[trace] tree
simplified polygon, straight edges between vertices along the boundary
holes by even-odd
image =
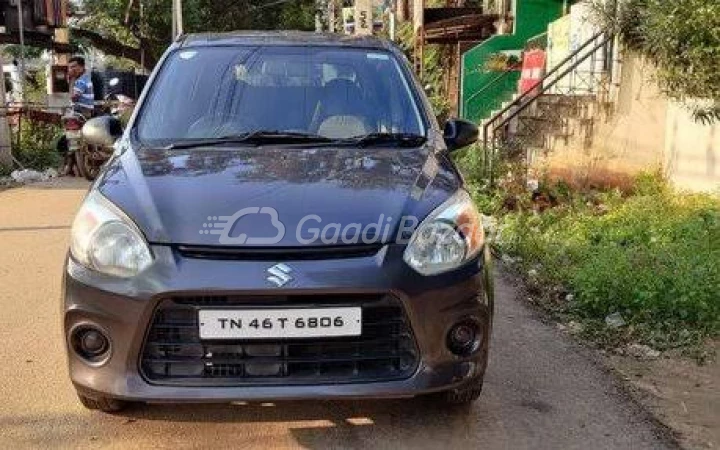
[[[702,121],[720,120],[720,0],[620,0],[603,2],[604,6],[599,10],[610,28],[619,33],[625,45],[649,58],[658,67],[657,82],[662,91],[670,97],[680,101],[695,100],[705,100],[704,106],[694,106],[696,118]]]
[[[167,0],[84,0],[83,7],[88,14],[71,25],[73,38],[86,43],[110,55],[127,58],[139,64],[143,61],[146,68],[151,68],[171,41],[171,2]],[[260,4],[255,0],[185,0],[183,4],[184,32],[217,32],[247,29],[293,29],[310,30],[314,29],[315,0],[267,0]]]

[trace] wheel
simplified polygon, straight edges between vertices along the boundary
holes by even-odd
[[[480,380],[463,388],[460,388],[447,391],[440,393],[444,402],[449,405],[469,405],[479,398],[481,394],[484,381]]]
[[[78,397],[81,403],[88,409],[93,410],[97,410],[108,413],[118,412],[125,408],[129,403],[123,401],[106,397],[91,398],[78,393]]]
[[[102,166],[102,163],[93,158],[91,152],[87,149],[75,153],[78,169],[82,176],[86,178],[89,181],[94,181],[98,175]]]
[[[75,165],[76,171],[78,176],[81,176],[87,179],[88,177],[86,170],[87,170],[85,164],[86,162],[82,151],[76,150],[73,154]]]

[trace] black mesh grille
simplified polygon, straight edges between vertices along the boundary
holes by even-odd
[[[254,297],[212,296],[178,297],[161,302],[155,312],[144,346],[141,363],[142,374],[150,381],[156,383],[195,386],[231,386],[248,385],[345,383],[379,381],[408,378],[418,365],[418,354],[412,331],[400,301],[391,296],[365,295],[344,295],[340,296],[310,296]],[[198,310],[204,307],[233,307],[255,309],[259,307],[280,305],[288,307],[362,306],[362,336],[271,340],[220,340],[199,340]]]

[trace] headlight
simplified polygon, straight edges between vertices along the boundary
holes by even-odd
[[[71,238],[71,254],[79,262],[85,266],[103,273],[120,277],[132,277],[148,267],[152,262],[152,256],[149,248],[141,233],[133,222],[118,208],[97,191],[93,191],[85,200],[72,225]]]
[[[482,249],[484,242],[484,232],[479,213],[468,193],[464,190],[460,190],[431,213],[419,226],[414,232],[404,253],[404,261],[418,272],[424,275],[434,275],[457,268],[476,256]]]

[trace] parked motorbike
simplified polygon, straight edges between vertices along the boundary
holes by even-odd
[[[82,147],[82,128],[86,121],[86,117],[74,107],[68,107],[61,118],[64,131],[64,135],[58,144],[59,151],[64,154],[64,172],[68,175],[85,176],[85,166],[79,162],[81,158],[79,155]]]
[[[85,125],[88,119],[74,108],[69,108],[62,118],[68,152],[66,158],[66,164],[73,163],[77,169],[78,175],[82,176],[91,181],[97,178],[105,162],[109,160],[114,150],[111,144],[107,145],[94,145],[87,143],[84,138],[86,134]],[[125,123],[135,106],[135,100],[122,94],[115,94],[111,90],[119,84],[119,78],[113,78],[108,83],[110,92],[105,97],[96,107],[98,117],[89,120],[101,119],[105,117],[113,117]]]

